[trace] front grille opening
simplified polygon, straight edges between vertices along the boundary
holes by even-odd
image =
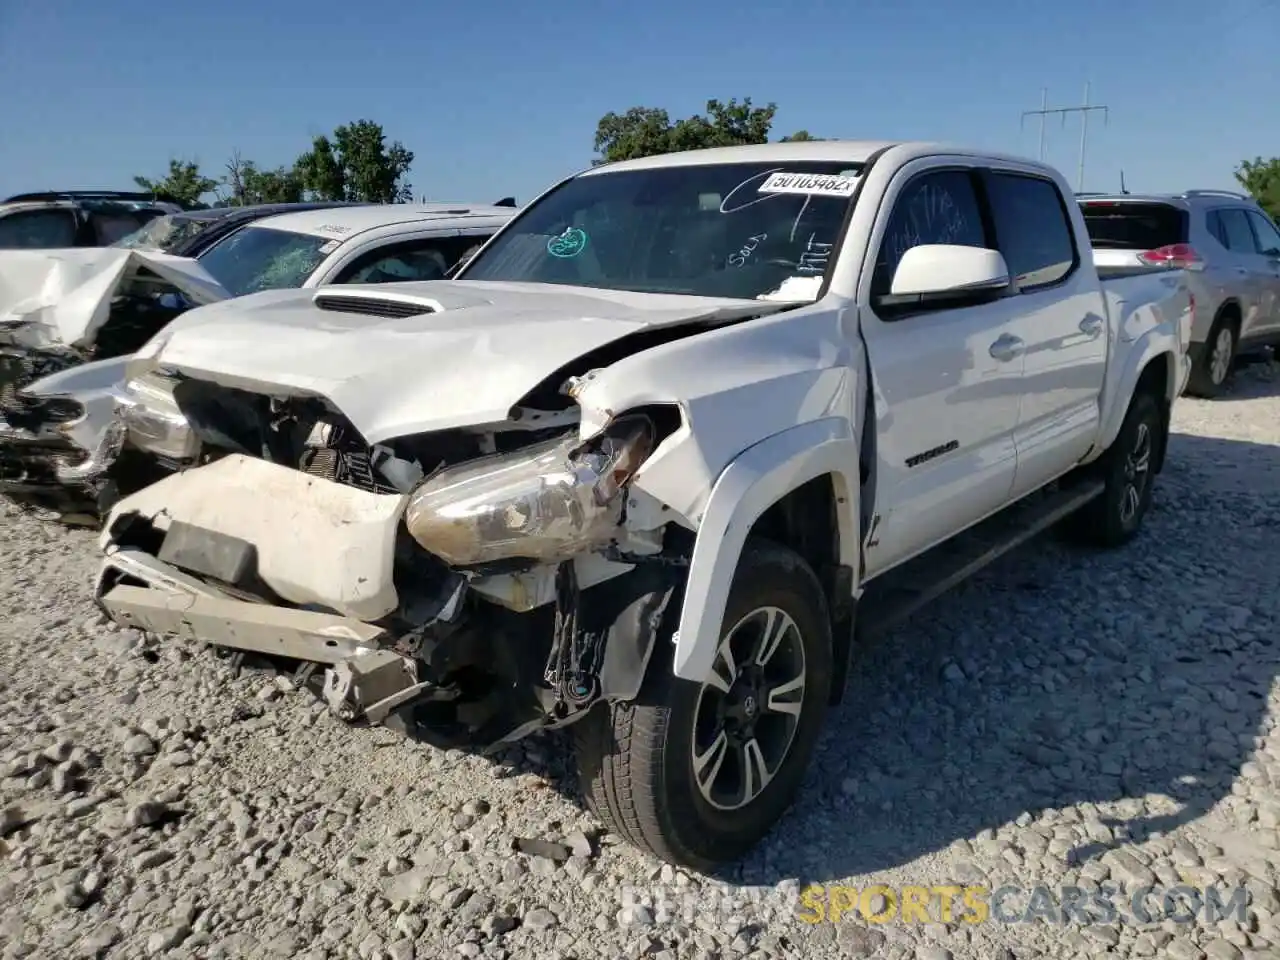
[[[388,300],[347,295],[318,295],[314,300],[316,307],[321,310],[394,319],[406,318],[435,312],[433,308],[426,305],[404,301]]]

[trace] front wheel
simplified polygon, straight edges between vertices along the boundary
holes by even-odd
[[[637,846],[672,864],[702,871],[742,857],[766,835],[790,805],[807,769],[826,711],[832,670],[832,642],[825,596],[811,567],[793,551],[767,542],[751,540],[743,552],[730,593],[711,676],[703,684],[680,680],[657,658],[645,689],[636,703],[603,705],[575,725],[579,772],[588,805],[605,826]]]

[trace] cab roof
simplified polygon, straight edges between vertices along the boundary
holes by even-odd
[[[991,159],[1006,162],[1044,166],[1026,157],[955,144],[918,141],[849,140],[827,140],[776,142],[761,144],[710,148],[677,152],[603,164],[583,171],[581,175],[595,175],[622,171],[733,163],[809,163],[824,162],[864,164],[880,153],[893,151],[895,162],[900,164],[916,158],[941,154]]]

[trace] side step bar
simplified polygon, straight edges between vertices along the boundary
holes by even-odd
[[[878,635],[907,619],[923,607],[1001,557],[1044,532],[1100,495],[1104,489],[1103,481],[1088,480],[1057,491],[1034,494],[980,523],[947,542],[873,580],[860,600],[857,632],[860,638]]]

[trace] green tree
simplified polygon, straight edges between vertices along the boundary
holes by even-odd
[[[307,195],[315,199],[359,201],[380,203],[407,202],[412,199],[412,187],[405,179],[415,156],[398,141],[388,144],[381,125],[369,120],[359,120],[336,128],[331,136],[316,137],[310,150],[300,156],[295,163],[293,173]]]
[[[186,207],[194,207],[200,205],[201,197],[214,191],[219,185],[218,181],[202,175],[197,161],[170,159],[168,174],[162,179],[154,180],[141,176],[135,176],[134,181],[142,189],[170,199]]]
[[[1242,162],[1235,172],[1235,177],[1242,187],[1248,191],[1273,220],[1280,222],[1280,156],[1268,159],[1258,156],[1253,161],[1247,160]]]
[[[815,141],[822,141],[824,138],[815,137],[806,130],[803,129],[792,134],[780,138],[780,142],[792,142]]]
[[[243,160],[237,150],[227,165],[227,173],[222,182],[228,193],[225,205],[238,206],[271,203],[289,203],[302,201],[303,196],[302,180],[294,169],[279,167],[273,170],[260,170],[253,161]]]
[[[666,109],[647,107],[634,107],[621,114],[610,112],[599,120],[595,137],[596,164],[662,154],[676,151],[767,142],[777,106],[772,103],[759,107],[753,106],[750,97],[740,103],[734,98],[725,103],[715,99],[707,101],[705,112],[672,123]]]

